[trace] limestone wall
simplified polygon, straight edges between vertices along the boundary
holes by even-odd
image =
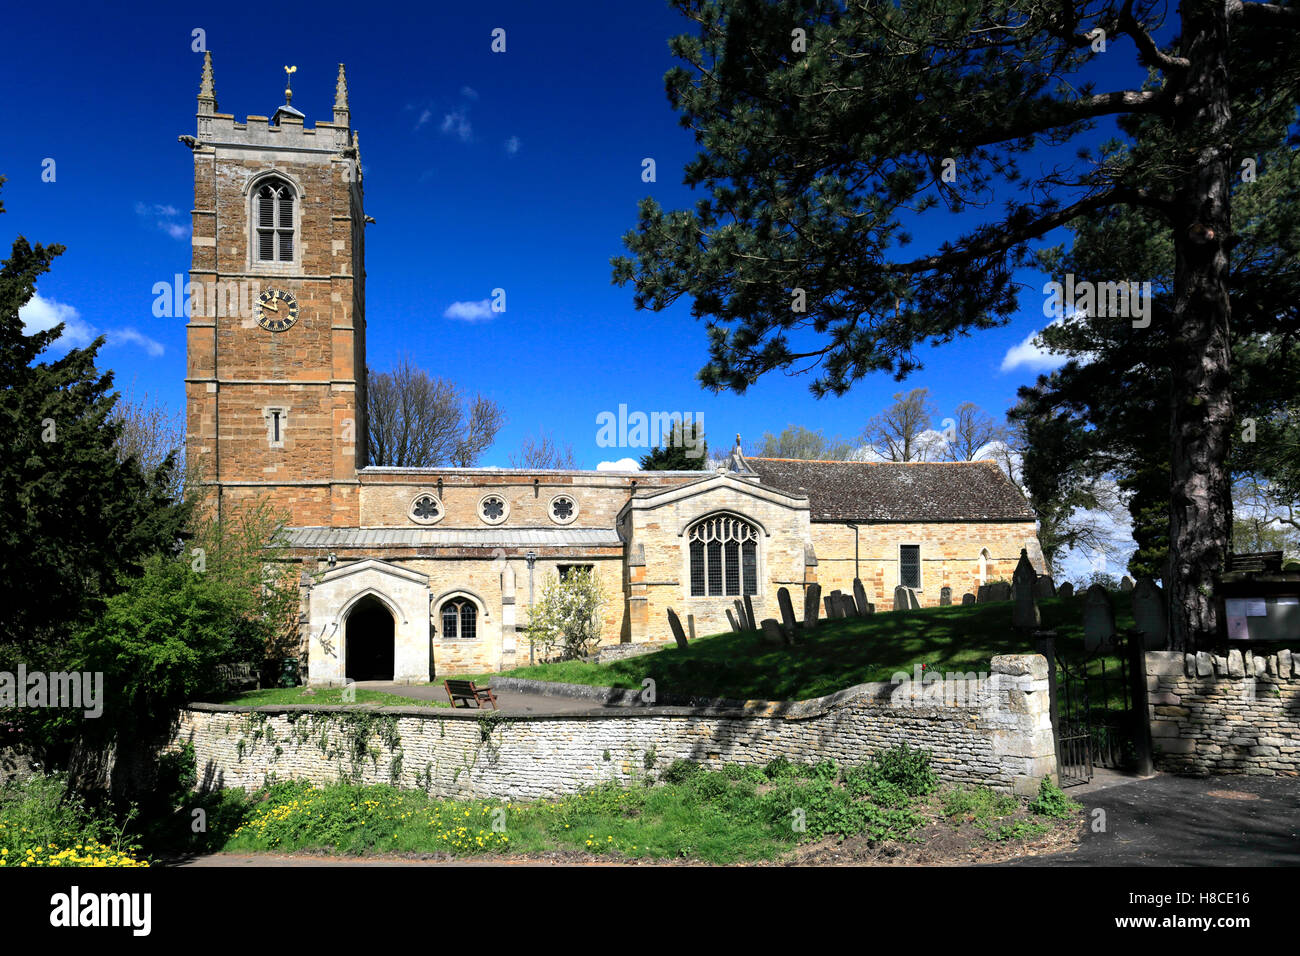
[[[919,697],[915,685],[868,684],[810,701],[748,704],[742,708],[610,708],[548,716],[407,707],[365,711],[302,707],[235,708],[196,704],[182,712],[172,747],[194,744],[201,786],[257,788],[269,779],[300,779],[322,784],[341,779],[364,783],[392,783],[442,796],[526,799],[561,795],[607,780],[637,781],[683,757],[716,768],[727,763],[762,765],[779,756],[805,763],[831,758],[844,765],[861,764],[877,751],[903,743],[932,750],[935,770],[944,781],[982,785],[1020,793],[1034,793],[1042,776],[1056,774],[1044,658],[1034,655],[995,657],[990,674],[973,697],[945,701],[932,685]]]
[[[1157,768],[1174,772],[1300,776],[1300,672],[1296,653],[1286,649],[1265,654],[1231,649],[1225,656],[1163,651],[1146,653],[1152,740]]]
[[[837,589],[851,594],[854,576],[860,576],[877,611],[891,609],[895,586],[899,584],[899,545],[920,545],[922,586],[918,594],[921,606],[939,606],[941,588],[951,586],[954,603],[960,603],[963,592],[976,593],[979,583],[979,558],[982,549],[989,551],[986,580],[1010,580],[1022,548],[1028,548],[1038,571],[1044,571],[1033,522],[907,523],[862,524],[856,528],[842,523],[812,522],[810,530],[818,561],[817,578],[825,595]]]

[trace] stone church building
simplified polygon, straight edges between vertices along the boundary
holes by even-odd
[[[289,516],[289,555],[301,565],[302,600],[299,655],[312,685],[376,678],[418,683],[447,675],[501,670],[528,663],[530,649],[522,629],[546,579],[576,567],[592,568],[605,594],[602,644],[669,641],[667,609],[693,617],[700,636],[727,629],[725,610],[738,596],[751,595],[758,617],[778,616],[776,591],[786,586],[798,608],[807,584],[847,590],[859,576],[873,601],[889,607],[895,585],[914,587],[923,605],[937,605],[946,586],[957,599],[988,580],[1009,579],[1023,547],[1043,570],[1033,516],[1020,492],[993,463],[859,463],[748,459],[736,448],[719,471],[663,472],[366,466],[366,343],[363,182],[359,138],[352,127],[344,69],[339,67],[332,120],[308,128],[290,98],[270,116],[219,113],[210,54],[204,57],[195,135],[179,137],[192,151],[195,187],[191,280],[195,291],[187,331],[187,457],[204,471],[206,492],[222,515],[257,497]],[[239,287],[257,289],[247,310],[226,307]]]

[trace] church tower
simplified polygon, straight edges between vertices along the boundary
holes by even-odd
[[[187,333],[187,465],[198,472],[222,513],[253,497],[265,499],[295,526],[358,526],[359,518],[357,469],[366,464],[365,414],[364,216],[358,138],[351,126],[344,66],[339,64],[332,121],[305,128],[304,115],[291,105],[294,67],[286,67],[285,103],[270,117],[250,114],[244,123],[218,111],[211,55],[205,52],[198,102],[196,136],[179,137],[193,151],[195,192]]]

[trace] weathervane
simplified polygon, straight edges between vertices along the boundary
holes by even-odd
[[[292,96],[291,83],[292,74],[298,70],[296,66],[289,66],[285,65],[284,69],[286,73],[286,88],[285,92],[286,100],[286,105],[290,104]]]

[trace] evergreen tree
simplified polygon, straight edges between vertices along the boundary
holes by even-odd
[[[99,373],[94,362],[102,337],[85,349],[71,349],[60,359],[40,360],[64,327],[26,334],[18,311],[34,296],[37,279],[64,247],[35,245],[18,236],[9,257],[0,264],[0,470],[0,600],[7,626],[0,633],[0,665],[19,659],[47,668],[56,663],[76,623],[86,618],[120,587],[119,575],[138,571],[147,555],[178,548],[187,509],[169,495],[168,487],[175,461],[170,456],[147,475],[133,458],[120,459],[116,447],[120,425],[113,421],[112,373]]]
[[[668,96],[702,149],[686,171],[686,182],[708,192],[691,210],[665,212],[652,198],[641,201],[638,226],[624,240],[632,255],[613,260],[615,282],[634,284],[636,306],[661,309],[688,294],[696,316],[708,320],[711,356],[699,375],[706,386],[742,391],[768,371],[818,367],[814,391],[841,393],[869,372],[890,371],[900,378],[920,366],[915,349],[1004,323],[1018,307],[1014,268],[1032,265],[1031,246],[1059,227],[1128,209],[1148,215],[1172,248],[1175,264],[1168,312],[1170,489],[1171,631],[1176,649],[1213,639],[1219,628],[1212,587],[1224,564],[1232,525],[1228,452],[1234,423],[1230,383],[1228,270],[1233,249],[1232,184],[1244,164],[1283,141],[1300,99],[1300,62],[1294,55],[1300,13],[1290,4],[1183,0],[1176,37],[1160,42],[1166,6],[1153,0],[1074,0],[1028,5],[1000,0],[673,0],[698,31],[672,40],[672,50],[687,64],[667,74]],[[974,226],[929,253],[899,257],[916,221],[939,206],[951,214],[980,213]],[[1083,138],[1102,118],[1114,118],[1130,145],[1099,156]],[[1146,80],[1098,92],[1094,78],[1126,75]],[[1025,156],[1039,146],[1056,150],[1051,159]],[[1065,160],[1063,146],[1076,147],[1077,162]],[[1138,278],[1126,267],[1108,280]]]
[[[669,433],[661,437],[661,444],[640,458],[641,469],[648,470],[702,471],[706,469],[708,445],[699,422],[686,423],[679,421],[674,423]]]

